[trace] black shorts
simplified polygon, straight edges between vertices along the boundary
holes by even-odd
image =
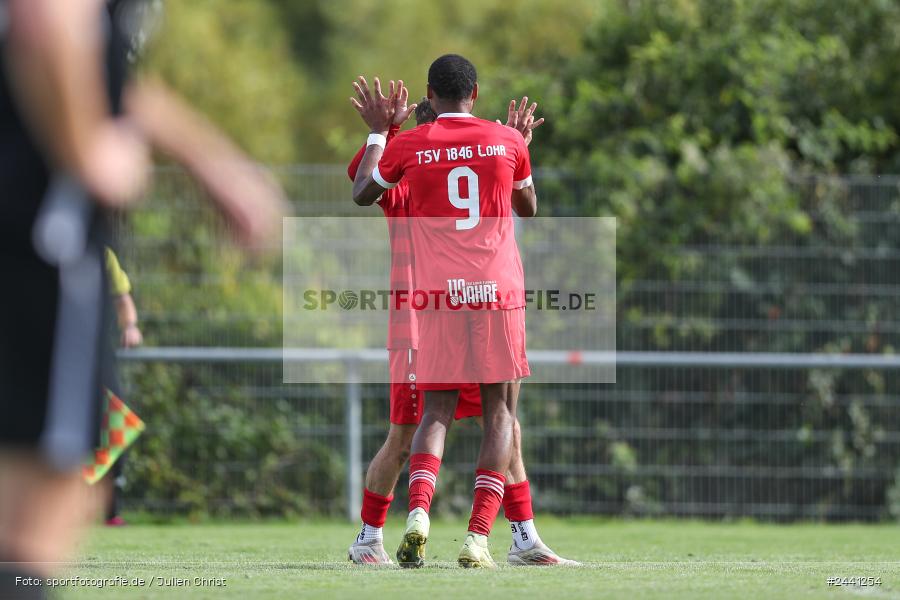
[[[107,333],[110,321],[109,298],[103,264],[102,244],[91,243],[82,258],[67,266],[57,267],[49,265],[30,252],[0,252],[0,273],[6,289],[0,293],[0,447],[39,451],[50,466],[62,470],[74,469],[90,453],[98,438],[101,401],[101,382],[112,378],[112,348]]]

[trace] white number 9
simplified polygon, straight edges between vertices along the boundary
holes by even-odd
[[[448,193],[450,204],[459,209],[468,210],[469,216],[465,219],[456,220],[456,230],[468,230],[477,226],[480,221],[480,200],[477,174],[468,166],[460,166],[451,170],[448,176]],[[459,182],[462,177],[466,179],[468,184],[467,197],[461,199],[459,191]]]

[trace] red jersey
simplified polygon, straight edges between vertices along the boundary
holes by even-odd
[[[399,289],[408,293],[412,288],[412,248],[408,220],[409,186],[405,183],[386,191],[378,201],[387,219],[391,254],[390,290],[395,294]],[[415,325],[415,315],[406,296],[398,304],[396,296],[392,295],[390,299],[387,349],[416,349],[418,345],[418,329]],[[366,150],[365,144],[352,160],[348,168],[348,175],[351,180],[355,180],[359,165]],[[391,126],[387,136],[388,143],[392,140],[399,130],[399,126]]]
[[[428,307],[517,308],[524,306],[524,273],[515,239],[511,197],[512,191],[532,185],[529,154],[522,135],[514,129],[464,113],[443,113],[433,122],[399,134],[387,148],[372,177],[389,191],[402,182],[408,183],[410,226],[416,256],[413,267],[416,290],[429,294]],[[415,308],[422,308],[422,302],[414,302]]]

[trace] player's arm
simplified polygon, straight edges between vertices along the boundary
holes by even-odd
[[[389,187],[384,186],[373,178],[373,173],[385,150],[376,143],[369,143],[360,165],[353,187],[353,198],[355,203],[360,206],[368,206],[376,202]],[[370,141],[376,133],[370,134]]]
[[[348,167],[348,175],[351,181],[354,181],[363,157],[368,146],[364,144],[358,151],[352,160]],[[386,137],[386,143],[389,144],[393,138],[400,131],[400,124],[394,123],[390,128]]]
[[[130,348],[141,345],[143,341],[142,333],[138,325],[138,316],[135,304],[133,298],[129,292],[115,297],[115,304],[117,316],[117,320],[121,334],[120,343],[123,348]]]
[[[354,179],[353,192],[354,201],[361,206],[368,206],[378,200],[386,189],[390,189],[397,182],[388,183],[379,174],[377,168],[382,158],[387,142],[387,137],[393,125],[404,122],[414,111],[415,105],[407,106],[408,92],[401,79],[396,87],[391,80],[388,98],[383,95],[379,78],[374,79],[374,92],[370,90],[364,77],[360,76],[354,84],[357,97],[350,100],[370,129],[370,133],[365,151],[361,159]]]
[[[121,347],[129,348],[140,345],[142,341],[142,334],[138,326],[138,316],[136,308],[131,292],[131,283],[126,273],[122,268],[115,253],[107,246],[105,252],[105,261],[110,291],[114,301],[119,329],[121,333]]]
[[[119,205],[136,198],[144,183],[149,163],[146,151],[140,139],[110,113],[103,70],[103,34],[100,20],[103,3],[99,0],[9,0],[7,4],[8,30],[4,60],[15,99],[30,129],[55,167],[78,178],[99,202],[110,205]]]
[[[512,195],[512,205],[513,209],[519,217],[527,218],[536,216],[537,210],[537,197],[535,188],[533,184],[521,189],[514,189]]]

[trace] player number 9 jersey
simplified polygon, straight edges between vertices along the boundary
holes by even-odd
[[[511,199],[512,191],[532,184],[529,154],[522,135],[514,129],[462,113],[443,113],[434,123],[420,126],[398,135],[388,147],[372,175],[376,182],[389,190],[405,179],[410,189],[409,213],[412,243],[415,255],[414,272],[416,294],[428,294],[415,301],[415,308],[492,308],[509,309],[524,306],[524,273],[515,237]]]

